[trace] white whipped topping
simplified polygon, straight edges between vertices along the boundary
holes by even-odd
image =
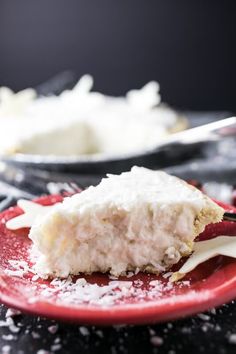
[[[15,94],[7,88],[0,88],[0,118],[2,128],[0,132],[0,152],[6,154],[17,153],[48,155],[59,155],[64,156],[90,154],[95,153],[110,154],[129,153],[151,148],[157,145],[158,141],[164,138],[175,125],[178,119],[177,113],[169,108],[160,104],[159,84],[155,82],[150,82],[139,90],[130,90],[125,97],[110,97],[91,91],[93,80],[91,76],[85,74],[72,90],[67,90],[56,96],[37,98],[33,89],[27,89]]]

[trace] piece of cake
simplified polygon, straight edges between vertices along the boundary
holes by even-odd
[[[101,272],[109,272],[113,275],[119,276],[129,270],[139,270],[151,272],[159,272],[167,270],[182,257],[192,252],[194,238],[202,232],[207,224],[221,221],[224,210],[196,188],[177,178],[160,171],[153,171],[145,168],[133,167],[130,172],[126,172],[119,175],[109,175],[96,187],[91,186],[87,190],[68,198],[50,210],[48,214],[38,219],[32,227],[29,236],[33,242],[32,252],[36,257],[36,270],[42,277],[55,276],[64,277],[70,274]]]
[[[63,91],[59,96],[38,97],[34,89],[28,89],[15,93],[5,87],[0,87],[0,120],[1,124],[0,135],[0,155],[11,157],[17,154],[43,155],[46,162],[56,156],[67,158],[79,156],[88,158],[92,154],[113,155],[137,153],[155,148],[159,142],[171,133],[187,128],[187,121],[174,110],[160,102],[159,87],[158,83],[154,82],[149,83],[139,90],[132,90],[122,97],[111,97],[97,92],[91,91],[93,83],[92,77],[85,75],[79,81],[73,89]]]

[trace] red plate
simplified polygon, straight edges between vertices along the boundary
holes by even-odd
[[[103,306],[86,302],[78,304],[59,302],[55,299],[48,299],[44,294],[46,289],[51,288],[50,280],[32,280],[33,273],[27,272],[22,278],[4,273],[9,267],[9,260],[25,260],[28,264],[28,252],[32,242],[27,238],[29,229],[22,229],[14,232],[6,229],[5,221],[21,213],[21,209],[14,207],[0,214],[0,300],[6,305],[20,309],[24,312],[51,318],[81,323],[106,325],[111,324],[138,324],[158,322],[175,319],[209,309],[236,298],[236,259],[224,257],[217,257],[199,266],[186,277],[187,282],[175,283],[172,288],[168,286],[168,281],[161,276],[151,275],[140,273],[128,279],[128,281],[142,280],[142,286],[137,286],[140,296],[129,295],[109,306]],[[236,223],[223,222],[219,224],[208,226],[199,239],[210,238],[221,234],[236,235]],[[107,275],[96,274],[86,277],[88,283],[107,284],[110,280]],[[58,196],[38,198],[39,203],[46,205],[51,204],[62,199]],[[151,294],[149,282],[158,279],[161,291]],[[236,211],[233,207],[218,203],[227,210]]]

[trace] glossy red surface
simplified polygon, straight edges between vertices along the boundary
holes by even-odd
[[[130,324],[136,324],[151,323],[175,319],[209,309],[229,301],[236,297],[236,259],[219,256],[199,266],[183,280],[189,280],[189,286],[174,284],[173,291],[165,290],[166,279],[161,276],[151,275],[140,273],[127,280],[143,280],[143,288],[148,287],[149,281],[157,279],[162,282],[164,290],[156,299],[147,297],[143,299],[129,297],[118,303],[108,307],[87,304],[73,305],[66,305],[48,302],[46,298],[40,297],[40,301],[29,302],[39,290],[42,284],[49,288],[49,280],[41,280],[32,281],[33,273],[28,273],[21,277],[7,275],[4,271],[9,267],[9,260],[28,260],[28,252],[31,242],[27,236],[29,229],[22,229],[14,232],[6,229],[5,221],[21,213],[21,209],[14,207],[0,214],[0,300],[5,304],[31,314],[73,322],[104,325],[125,323]],[[221,234],[236,235],[236,223],[228,222],[223,222],[216,225],[208,226],[205,231],[199,238],[204,240]],[[109,280],[107,275],[96,274],[86,277],[88,282],[102,284],[106,284]],[[61,200],[59,196],[42,197],[38,201],[45,205]],[[220,204],[227,210],[235,211],[235,208]],[[176,268],[180,267],[179,263]]]

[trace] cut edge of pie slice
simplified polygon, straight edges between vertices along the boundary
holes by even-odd
[[[125,172],[119,175],[109,175],[96,187],[91,186],[87,190],[66,199],[51,209],[41,217],[37,218],[30,231],[29,236],[33,242],[31,255],[35,262],[35,270],[42,277],[54,276],[65,277],[71,274],[102,272],[107,272],[116,276],[123,275],[130,270],[136,270],[158,273],[168,270],[171,266],[179,261],[181,257],[188,255],[192,252],[195,238],[204,230],[207,224],[221,222],[224,210],[200,191],[181,180],[162,171],[154,171],[140,167],[133,167],[130,172]]]

